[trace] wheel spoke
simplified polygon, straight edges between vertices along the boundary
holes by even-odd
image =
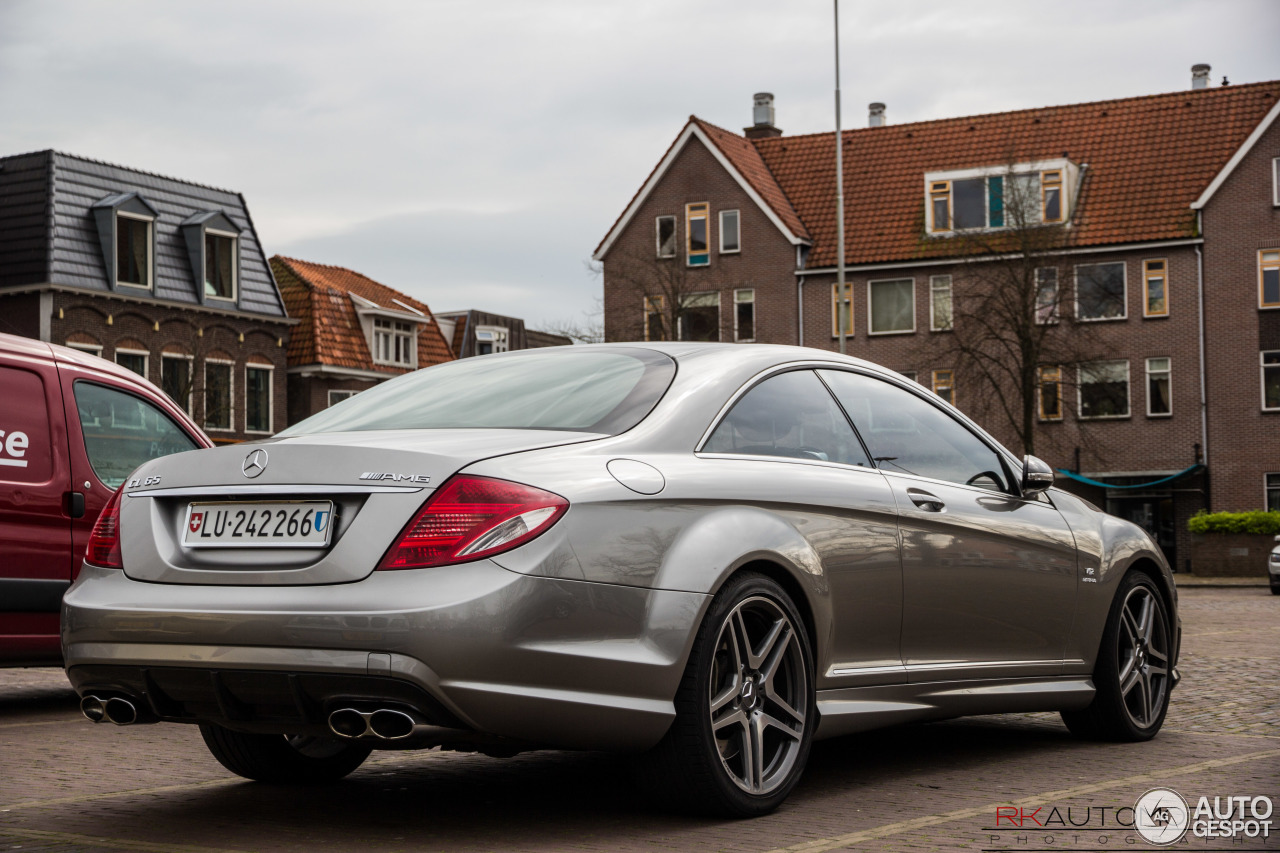
[[[1153,598],[1148,594],[1143,597],[1141,613],[1139,623],[1141,629],[1140,634],[1148,643],[1151,641],[1155,622],[1155,604]]]
[[[781,732],[793,740],[799,741],[801,737],[803,722],[803,718],[799,719],[800,731],[789,726],[772,715],[762,712],[759,718],[762,728],[773,728]]]
[[[736,671],[731,681],[721,693],[712,698],[710,705],[710,711],[713,721],[718,713],[735,698],[739,695],[741,687],[740,675]]]
[[[733,613],[731,619],[732,629],[735,642],[735,652],[740,670],[744,668],[755,668],[754,658],[750,638],[743,620],[742,609],[740,608]]]
[[[1147,651],[1153,662],[1158,662],[1162,664],[1167,664],[1168,660],[1168,656],[1153,645],[1149,645]]]
[[[721,730],[729,726],[737,724],[746,727],[748,720],[745,712],[740,709],[734,709],[728,713],[721,715],[718,719],[713,716],[712,721],[712,729],[713,733],[717,733]]]
[[[764,763],[764,727],[759,718],[754,717],[749,721],[747,741],[750,741],[750,750],[747,754],[748,760],[743,763],[749,768],[749,783],[752,791],[759,791],[763,789]]]
[[[771,687],[783,655],[785,654],[793,638],[793,633],[789,625],[780,619],[766,640],[768,646],[762,653],[763,660],[760,669],[763,680]]]
[[[1131,610],[1126,606],[1123,610],[1121,624],[1127,635],[1131,645],[1136,646],[1140,633],[1139,627]]]
[[[1144,726],[1148,725],[1151,717],[1151,692],[1149,679],[1143,674],[1140,679],[1141,684],[1140,693],[1142,708],[1141,716],[1139,720],[1140,725]]]
[[[1140,683],[1142,679],[1142,675],[1139,668],[1131,663],[1128,672],[1122,676],[1120,686],[1121,695],[1127,697],[1134,687]]]

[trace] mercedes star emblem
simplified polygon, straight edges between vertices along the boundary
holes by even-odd
[[[266,450],[262,449],[256,449],[247,456],[242,465],[242,471],[245,477],[250,478],[254,478],[258,476],[266,469],[268,462],[268,455]]]

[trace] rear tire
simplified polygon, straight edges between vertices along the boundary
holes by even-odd
[[[746,573],[733,577],[714,598],[695,639],[690,658],[675,699],[676,719],[662,741],[640,760],[641,782],[661,805],[672,809],[729,817],[753,817],[773,811],[791,792],[804,770],[817,720],[812,655],[805,625],[790,597],[776,582],[761,574]]]
[[[332,738],[259,734],[238,732],[213,724],[200,724],[199,728],[208,750],[225,768],[238,775],[256,781],[278,784],[321,784],[340,780],[358,768],[372,751],[368,746],[340,741]]]
[[[1271,594],[1276,595],[1280,595],[1280,584],[1275,583],[1271,583],[1270,588]]]
[[[1085,739],[1132,742],[1149,740],[1159,732],[1167,712],[1172,682],[1171,664],[1173,631],[1163,597],[1154,580],[1146,572],[1135,570],[1130,572],[1119,584],[1105,628],[1093,675],[1096,692],[1091,704],[1082,710],[1061,712],[1062,719],[1072,734]]]

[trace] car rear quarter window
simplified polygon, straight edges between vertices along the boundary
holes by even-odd
[[[108,488],[117,489],[132,471],[149,460],[197,448],[195,442],[165,414],[157,407],[141,398],[117,389],[85,381],[77,381],[73,387],[86,453],[96,475]]]
[[[775,375],[757,384],[738,400],[704,445],[703,452],[803,459],[872,467],[852,428],[826,388],[810,370],[798,370]]]
[[[42,378],[32,371],[12,367],[0,366],[0,400],[5,401],[0,408],[0,481],[15,483],[45,483],[52,477],[52,453],[45,388]]]
[[[366,430],[499,428],[564,430],[616,435],[632,427],[648,414],[668,387],[675,373],[675,361],[656,351],[634,348],[575,350],[565,347],[543,352],[523,352],[461,359],[410,373],[377,386],[333,406],[283,431],[280,436]]]

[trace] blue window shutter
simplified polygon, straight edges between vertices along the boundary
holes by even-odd
[[[988,178],[988,182],[989,227],[1002,227],[1004,223],[1003,202],[1003,177],[997,176]]]

